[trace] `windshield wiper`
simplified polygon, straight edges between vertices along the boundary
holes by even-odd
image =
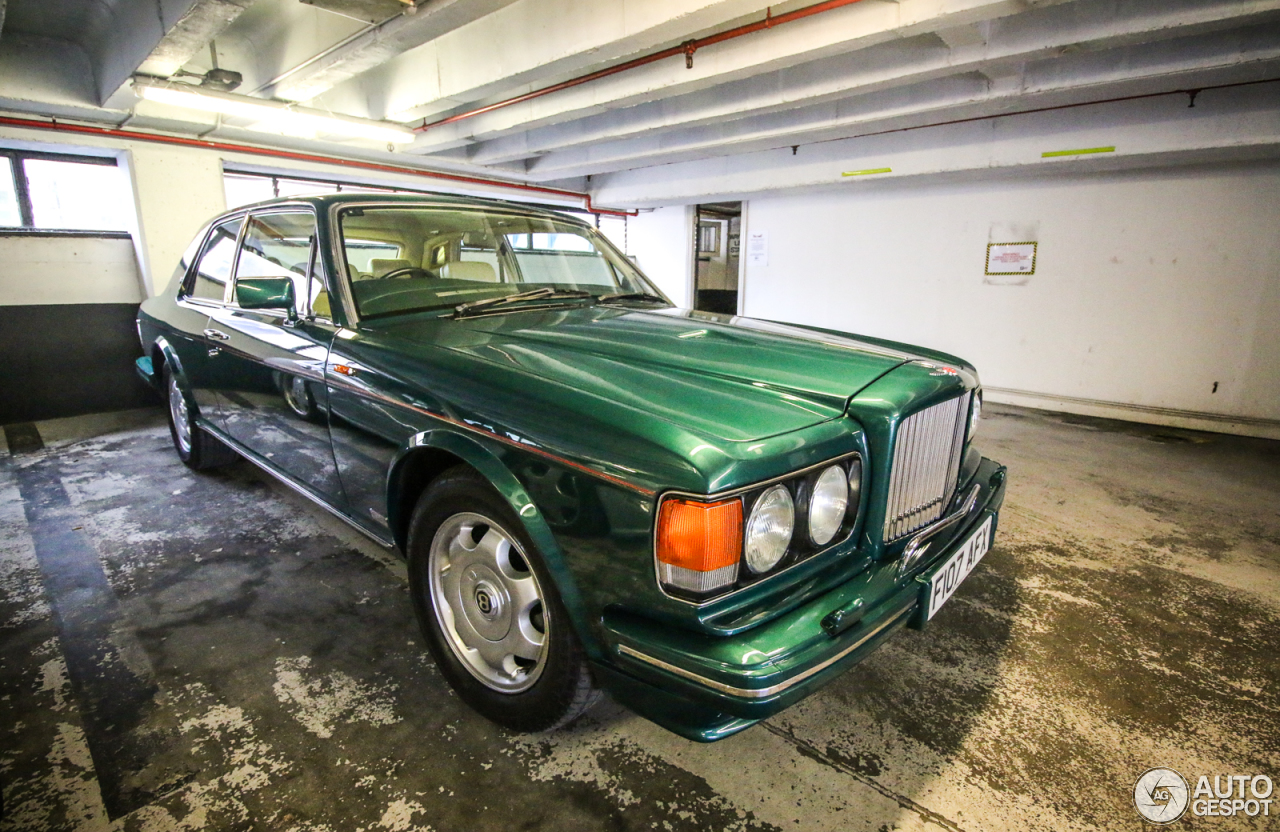
[[[660,296],[645,292],[623,292],[598,296],[595,301],[600,302],[621,301],[619,300],[669,303],[666,299]]]
[[[533,300],[568,299],[577,299],[590,298],[591,294],[585,291],[571,290],[558,290],[546,287],[499,297],[479,300],[461,304],[455,307],[454,318],[464,317],[475,312],[501,305]]]

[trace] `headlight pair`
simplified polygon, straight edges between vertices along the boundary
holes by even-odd
[[[787,485],[779,484],[770,487],[760,495],[752,509],[745,531],[744,559],[748,568],[757,575],[770,571],[777,565],[790,548],[795,529],[796,512],[795,501]],[[831,542],[845,522],[850,502],[850,477],[842,466],[834,464],[822,470],[808,491],[807,530],[809,541],[816,547],[825,546]],[[860,484],[860,464],[857,478]]]
[[[665,588],[701,596],[723,590],[740,583],[757,580],[784,564],[798,562],[835,542],[843,530],[847,536],[856,518],[862,482],[862,461],[856,454],[847,458],[810,469],[761,488],[712,503],[671,497],[662,501],[657,528],[656,550],[659,579]],[[743,523],[744,508],[750,509]]]

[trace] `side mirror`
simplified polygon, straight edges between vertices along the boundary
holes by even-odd
[[[295,298],[293,281],[286,277],[247,277],[236,280],[234,292],[236,302],[242,309],[255,310],[282,310],[288,313],[290,320],[295,318]]]

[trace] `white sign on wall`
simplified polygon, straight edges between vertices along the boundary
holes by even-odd
[[[1034,275],[1037,249],[1037,242],[1019,242],[1017,243],[988,243],[985,275]]]
[[[761,231],[753,231],[748,233],[747,259],[749,264],[768,266],[768,243],[767,232]]]

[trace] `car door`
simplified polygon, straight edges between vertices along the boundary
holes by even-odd
[[[210,312],[209,337],[217,340],[218,353],[213,359],[221,426],[229,436],[257,456],[336,507],[345,502],[331,451],[328,429],[328,394],[324,382],[324,367],[336,328],[327,316],[325,282],[317,266],[315,217],[310,209],[288,207],[249,215],[240,245],[228,304]],[[295,308],[291,310],[257,310],[241,308],[236,301],[236,284],[244,278],[285,277],[294,283]]]
[[[188,390],[195,402],[199,415],[208,422],[218,425],[218,403],[211,377],[209,326],[209,314],[223,307],[229,286],[243,217],[235,217],[214,226],[204,239],[192,269],[186,275],[177,300],[177,319],[168,335],[170,345],[177,354]]]

